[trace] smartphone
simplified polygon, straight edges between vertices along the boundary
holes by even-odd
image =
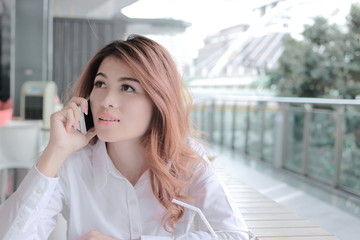
[[[83,113],[80,107],[79,106],[80,115],[80,119],[79,130],[81,133],[86,134],[88,130],[95,126],[93,121],[92,114],[90,106],[90,102],[88,99],[88,114]]]

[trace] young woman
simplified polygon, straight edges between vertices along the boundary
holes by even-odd
[[[64,109],[52,115],[51,122],[50,139],[37,164],[31,169],[19,188],[0,208],[0,238],[12,240],[19,239],[47,239],[56,224],[56,217],[60,212],[67,221],[67,239],[96,239],[103,240],[118,239],[122,240],[137,239],[147,240],[156,239],[248,239],[247,229],[241,216],[233,206],[214,173],[206,158],[205,152],[200,144],[193,140],[189,122],[189,100],[175,65],[168,52],[156,42],[142,36],[132,35],[125,41],[114,41],[100,50],[89,62],[77,82],[73,97]],[[78,130],[80,115],[79,107],[86,115],[91,111],[95,127],[83,135]],[[194,228],[195,207],[200,209],[207,220],[200,218],[198,227]]]

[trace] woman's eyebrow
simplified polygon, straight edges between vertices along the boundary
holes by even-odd
[[[121,81],[133,81],[139,83],[141,82],[137,79],[129,77],[122,77],[118,80]]]
[[[130,77],[122,77],[117,80],[119,81],[132,81],[140,83],[141,82],[137,79]],[[105,73],[99,72],[95,75],[97,76],[101,76],[105,78],[107,78],[107,75]]]
[[[98,72],[95,76],[95,77],[100,76],[107,78],[106,74],[102,73],[103,72]]]

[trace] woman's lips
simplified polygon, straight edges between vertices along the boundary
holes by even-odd
[[[120,119],[113,115],[107,113],[103,113],[98,116],[98,118],[101,124],[108,125],[112,125],[120,122]]]

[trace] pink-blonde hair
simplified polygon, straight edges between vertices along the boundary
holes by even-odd
[[[188,140],[193,133],[189,120],[189,115],[191,107],[191,99],[182,81],[172,57],[166,49],[154,41],[143,36],[136,35],[132,35],[125,41],[119,40],[115,41],[102,48],[89,62],[78,79],[75,90],[74,95],[86,98],[89,97],[93,87],[93,83],[95,76],[102,61],[109,56],[115,57],[125,62],[133,71],[136,77],[140,82],[142,86],[154,103],[154,110],[152,119],[147,133],[143,136],[142,143],[148,154],[147,159],[149,163],[151,171],[151,180],[153,193],[166,210],[164,218],[163,225],[166,229],[173,228],[175,223],[183,216],[184,208],[171,202],[173,198],[180,199],[191,199],[192,196],[186,196],[183,191],[190,182],[192,177],[194,164],[202,162],[202,158],[189,147]]]

